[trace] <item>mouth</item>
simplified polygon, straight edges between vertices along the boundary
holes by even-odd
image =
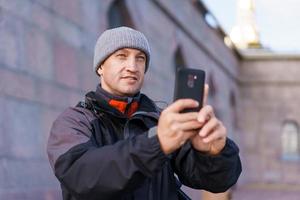
[[[139,79],[135,76],[125,76],[123,77],[122,78],[122,79],[131,80],[137,81]]]

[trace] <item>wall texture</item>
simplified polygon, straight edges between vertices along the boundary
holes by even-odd
[[[112,0],[16,0],[0,0],[0,151],[0,199],[44,200],[61,199],[59,186],[49,166],[45,150],[49,131],[53,121],[61,111],[83,99],[85,92],[94,89],[99,81],[97,76],[92,71],[93,48],[98,35],[108,27],[107,11],[110,7]],[[181,50],[187,67],[200,68],[207,70],[207,81],[213,84],[213,94],[209,100],[216,108],[219,116],[224,122],[228,129],[229,135],[239,143],[238,130],[235,122],[236,118],[236,102],[239,97],[238,79],[239,69],[239,57],[224,45],[222,35],[216,30],[207,25],[202,15],[193,1],[172,0],[168,1],[158,0],[127,0],[126,4],[136,28],[145,33],[151,43],[152,55],[151,65],[147,74],[143,91],[155,100],[168,102],[172,102],[175,72],[174,63],[174,54],[179,46]],[[199,197],[199,192],[189,191],[194,199]]]
[[[298,123],[300,122],[299,112],[300,92],[300,86],[299,82],[300,68],[299,70],[300,59],[299,55],[281,55],[273,53],[266,53],[257,51],[256,56],[245,57],[241,63],[240,72],[240,102],[238,115],[241,131],[241,146],[243,161],[243,175],[241,180],[242,184],[237,195],[237,199],[244,197],[244,199],[280,199],[298,199],[300,192],[300,181],[298,175],[300,171],[299,163],[299,159],[284,159],[282,149],[282,125],[285,120],[293,120]]]
[[[60,199],[59,186],[49,166],[45,150],[48,135],[52,122],[63,109],[74,104],[82,98],[85,90],[94,89],[97,79],[92,72],[92,58],[93,44],[97,35],[104,27],[99,16],[101,8],[98,1],[38,1],[0,0],[0,118],[0,199]]]

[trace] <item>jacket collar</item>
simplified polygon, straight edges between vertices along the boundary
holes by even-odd
[[[156,106],[154,102],[145,95],[141,93],[139,93],[133,97],[123,97],[115,96],[107,92],[101,88],[101,85],[98,85],[96,91],[92,91],[86,94],[86,103],[91,104],[93,108],[99,111],[109,113],[119,117],[126,117],[126,118],[130,117],[133,113],[137,112],[150,113],[157,119],[161,111],[161,109]],[[130,115],[127,115],[123,112],[118,109],[114,104],[115,101],[123,101],[128,103],[129,99],[134,102],[136,101],[138,104],[137,108],[132,108],[132,110],[131,111],[128,107],[127,113],[130,113]],[[130,103],[133,104],[132,102]]]
[[[135,95],[132,97],[125,97],[114,95],[104,90],[101,86],[101,84],[99,84],[96,89],[96,93],[100,96],[105,100],[108,102],[113,99],[113,100],[118,101],[127,102],[129,104],[134,101],[137,101],[138,102],[140,98],[140,92],[139,92]]]
[[[99,84],[96,89],[95,96],[98,101],[98,103],[100,102],[99,100],[100,98],[105,101],[106,107],[108,106],[108,105],[121,113],[126,116],[129,117],[134,113],[136,112],[139,106],[140,94],[141,93],[138,93],[132,97],[123,97],[111,94],[103,89],[100,84]],[[104,103],[103,101],[102,104]]]

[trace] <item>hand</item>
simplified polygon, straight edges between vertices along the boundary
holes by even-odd
[[[197,129],[199,130],[203,124],[199,123],[197,119],[198,117],[198,112],[182,113],[178,113],[182,110],[189,108],[194,108],[198,106],[198,102],[191,99],[181,99],[176,101],[166,108],[161,114],[158,124],[157,130],[157,134],[161,147],[162,151],[166,154],[171,153],[179,148],[188,140],[194,136],[198,133]]]
[[[205,86],[204,98],[203,103],[204,101],[204,105],[203,107],[200,111],[197,118],[199,122],[202,126],[201,130],[195,135],[191,139],[192,146],[197,150],[203,152],[207,153],[211,155],[215,155],[219,153],[224,148],[226,141],[227,131],[222,122],[216,118],[212,107],[208,105],[206,105],[208,95],[208,91],[209,89],[207,83]]]

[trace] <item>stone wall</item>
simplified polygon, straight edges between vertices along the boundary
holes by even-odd
[[[45,149],[49,131],[53,121],[61,111],[83,99],[84,93],[89,90],[93,90],[99,81],[97,76],[92,72],[93,48],[98,35],[108,27],[107,14],[109,7],[113,1],[109,0],[0,0],[0,138],[0,199],[41,200],[60,199],[59,185],[54,176],[49,166]],[[232,96],[237,99],[239,94],[237,80],[239,60],[236,54],[224,45],[222,35],[217,31],[207,25],[193,1],[169,0],[170,1],[126,0],[127,5],[136,28],[144,33],[149,39],[152,51],[150,68],[147,74],[143,91],[155,100],[170,103],[173,97],[174,77],[174,54],[177,47],[181,47],[185,61],[188,67],[205,69],[210,80],[214,85],[215,95],[211,99],[211,103],[218,108],[218,114],[228,128],[231,137],[236,138],[235,113],[235,106],[231,101]],[[198,198],[198,192],[190,192],[193,197]]]
[[[297,174],[299,174],[299,160],[288,160],[283,158],[282,151],[282,126],[284,121],[292,119],[299,123],[300,119],[299,115],[300,109],[299,105],[300,99],[300,86],[299,81],[300,71],[299,67],[300,59],[299,55],[279,55],[275,53],[268,53],[264,56],[262,52],[255,55],[257,56],[245,57],[241,65],[240,81],[241,79],[239,112],[240,126],[242,130],[241,135],[243,166],[242,186],[241,193],[245,196],[250,199],[250,193],[265,196],[269,199],[298,199],[300,191],[300,181]]]

